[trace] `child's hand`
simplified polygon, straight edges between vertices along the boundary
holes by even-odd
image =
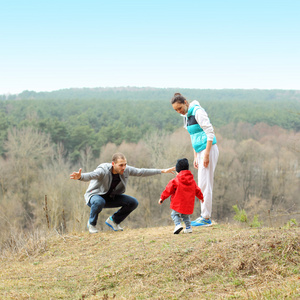
[[[161,204],[163,203],[163,200],[161,199],[159,199],[158,203]]]

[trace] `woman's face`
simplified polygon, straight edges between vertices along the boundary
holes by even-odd
[[[183,103],[176,102],[172,104],[172,106],[177,113],[184,115],[188,112],[188,103],[185,99],[185,102]]]

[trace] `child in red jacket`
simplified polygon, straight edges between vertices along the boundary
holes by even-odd
[[[162,204],[164,200],[171,196],[171,200],[170,207],[172,209],[171,216],[175,224],[174,234],[179,234],[183,228],[181,224],[181,217],[184,222],[186,226],[184,233],[191,233],[192,231],[190,217],[194,210],[195,196],[201,201],[203,202],[203,195],[200,188],[197,185],[194,179],[193,175],[189,170],[189,164],[187,158],[177,160],[176,168],[177,176],[169,182],[164,191],[163,191],[159,200],[159,204]]]

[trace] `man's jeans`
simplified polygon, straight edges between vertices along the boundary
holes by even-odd
[[[116,224],[120,224],[133,210],[137,208],[138,202],[136,198],[123,194],[119,195],[116,195],[112,198],[108,196],[104,195],[95,195],[91,197],[89,202],[87,205],[91,208],[89,222],[93,226],[97,225],[98,215],[102,210],[103,208],[107,208],[122,207],[112,215],[112,219]]]

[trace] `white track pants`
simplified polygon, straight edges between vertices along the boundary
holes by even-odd
[[[211,148],[209,159],[209,164],[207,168],[203,167],[204,150],[198,153],[197,152],[198,166],[198,185],[203,193],[204,201],[201,205],[201,216],[204,218],[210,218],[212,211],[212,199],[213,187],[214,173],[217,163],[219,155],[219,151],[216,143]]]

